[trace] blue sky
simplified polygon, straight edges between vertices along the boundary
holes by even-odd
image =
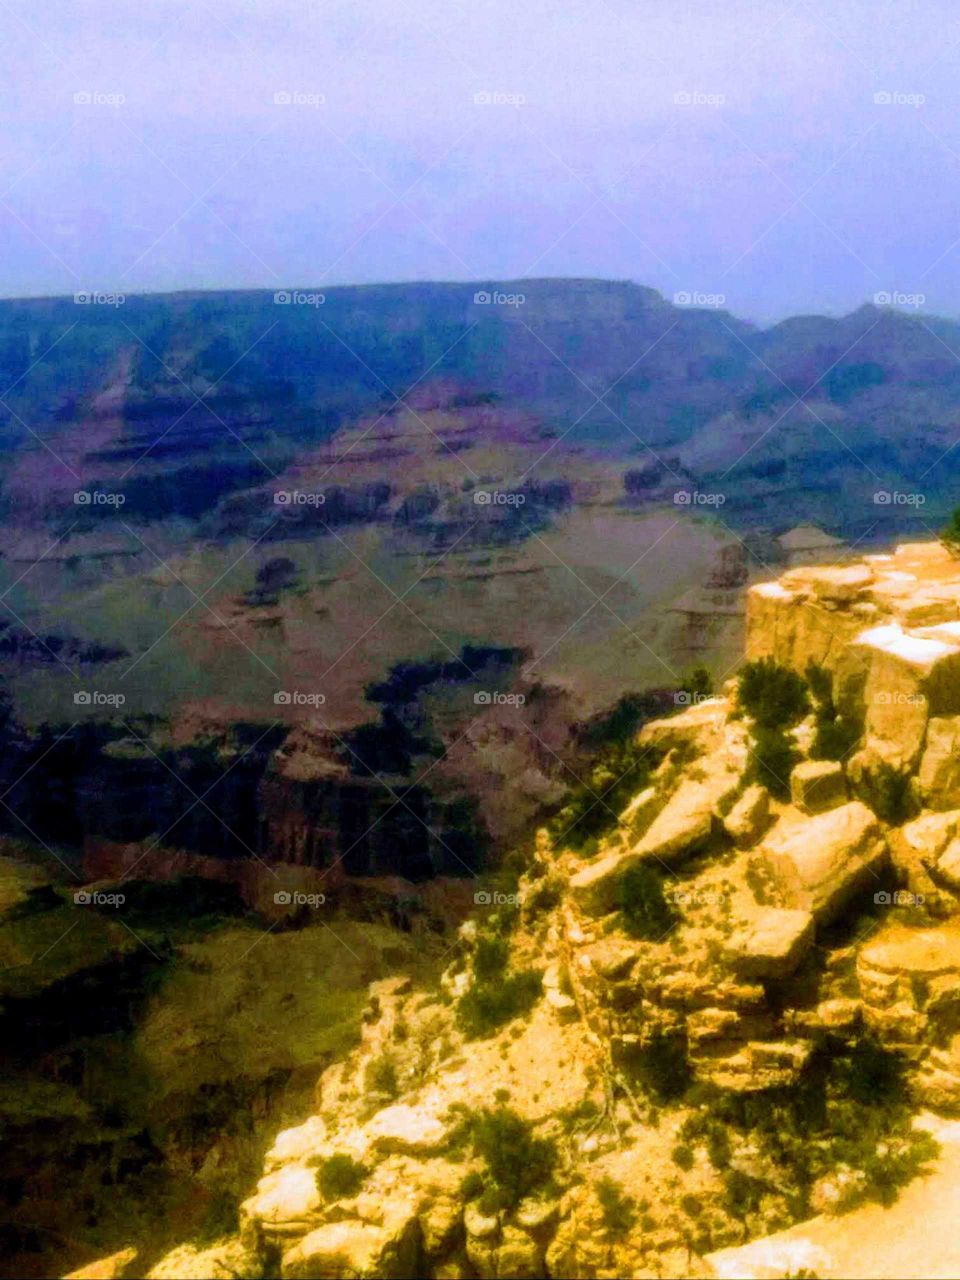
[[[730,311],[762,322],[805,311],[847,312],[881,292],[922,296],[925,310],[960,315],[960,10],[948,3],[871,0],[748,3],[671,0],[473,0],[355,0],[309,3],[292,0],[44,0],[0,0],[0,295],[11,296],[108,290],[309,286],[410,279],[490,279],[569,275],[629,278],[662,290],[722,294]]]

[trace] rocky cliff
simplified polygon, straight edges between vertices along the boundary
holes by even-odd
[[[960,754],[960,564],[937,544],[922,544],[830,568],[802,566],[748,590],[746,663],[738,680],[641,729],[633,748],[648,781],[584,851],[556,819],[524,854],[522,875],[477,884],[475,915],[459,929],[439,991],[397,975],[372,987],[360,1045],[320,1077],[313,1115],[277,1137],[258,1183],[241,1207],[237,1234],[212,1245],[187,1244],[153,1264],[150,1276],[437,1277],[798,1274],[808,1253],[780,1249],[745,1260],[738,1247],[817,1216],[869,1212],[872,1235],[895,1229],[898,1190],[941,1158],[929,1116],[960,1114]],[[841,1274],[820,1249],[816,1274]]]

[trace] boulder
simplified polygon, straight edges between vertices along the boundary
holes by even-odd
[[[818,923],[834,919],[851,897],[873,879],[888,856],[887,846],[879,823],[874,814],[859,801],[853,801],[825,813],[790,822],[784,821],[760,848],[791,905],[811,912]]]
[[[918,782],[921,796],[925,805],[934,810],[951,810],[960,805],[960,716],[932,717],[928,723],[926,741],[919,767]]]
[[[425,1157],[440,1154],[448,1136],[450,1127],[433,1111],[421,1105],[410,1105],[401,1103],[390,1106],[378,1112],[366,1126],[366,1132],[371,1148],[382,1155],[397,1154]]]
[[[356,1219],[326,1223],[305,1236],[283,1255],[281,1269],[282,1280],[311,1280],[321,1276],[328,1280],[355,1280],[359,1277],[376,1277],[380,1280],[400,1280],[423,1273],[419,1267],[421,1238],[418,1218],[408,1203],[399,1214],[388,1204],[384,1211],[385,1225],[377,1226]]]
[[[723,827],[739,849],[749,848],[759,839],[769,822],[770,802],[769,792],[763,787],[754,783],[746,789],[723,820]]]
[[[261,1234],[272,1237],[282,1237],[304,1234],[315,1221],[322,1201],[316,1182],[316,1171],[299,1164],[288,1164],[259,1180],[256,1193],[240,1206],[241,1234],[247,1247],[253,1247]]]
[[[621,827],[626,828],[636,835],[645,830],[663,803],[663,799],[657,787],[649,786],[634,796],[618,817],[618,821]]]
[[[693,747],[703,752],[714,745],[723,728],[730,707],[727,699],[719,696],[690,705],[678,714],[647,722],[640,730],[637,741],[641,747],[654,746],[667,751],[680,747],[687,748]]]
[[[281,1131],[277,1136],[265,1159],[265,1169],[269,1172],[287,1163],[305,1163],[322,1158],[319,1154],[327,1135],[326,1126],[321,1117],[314,1115],[301,1125]]]
[[[693,855],[704,847],[719,827],[720,815],[728,811],[739,787],[740,776],[738,771],[720,766],[705,773],[701,779],[691,775],[682,782],[642,837],[633,847],[632,854],[639,859],[673,865]]]
[[[516,1225],[508,1224],[503,1227],[497,1254],[497,1277],[509,1277],[513,1280],[533,1280],[544,1275],[544,1248],[534,1237]]]
[[[954,920],[935,927],[919,928],[897,923],[888,925],[874,936],[858,953],[856,970],[866,1025],[877,1034],[886,1046],[914,1058],[920,1057],[926,1044],[952,1033],[960,1007],[960,922]]]
[[[773,908],[762,910],[754,919],[735,932],[726,945],[725,954],[738,976],[747,979],[781,979],[793,972],[812,944],[814,935],[814,920],[810,911]]]
[[[257,1253],[247,1249],[234,1237],[201,1249],[192,1245],[180,1246],[164,1256],[148,1273],[148,1280],[197,1280],[201,1277],[205,1280],[256,1280],[264,1274],[263,1258]]]
[[[938,878],[943,881],[952,893],[960,894],[960,838],[954,838],[936,861],[935,868]]]
[[[898,623],[889,623],[863,631],[850,648],[850,661],[861,663],[865,676],[862,694],[866,743],[890,764],[899,767],[915,767],[919,759],[930,717],[960,713],[960,649],[957,637],[945,629],[955,624],[924,629],[923,633],[907,631]]]
[[[791,800],[796,807],[808,813],[820,813],[836,807],[847,800],[846,779],[841,765],[838,761],[822,760],[806,760],[795,766],[790,777]]]
[[[737,1052],[725,1058],[695,1060],[695,1070],[698,1077],[707,1080],[716,1087],[738,1093],[755,1092],[768,1089],[789,1087],[797,1083],[813,1050],[813,1043],[809,1040],[777,1041],[750,1041]]]
[[[571,897],[586,914],[594,916],[603,915],[615,909],[617,884],[621,872],[632,860],[629,854],[611,853],[600,858],[584,867],[569,879],[568,888]]]

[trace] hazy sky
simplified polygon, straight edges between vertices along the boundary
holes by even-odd
[[[471,0],[0,0],[0,295],[251,286],[273,288],[406,279],[508,279],[529,275],[590,275],[631,279],[663,290],[723,294],[731,311],[760,320],[806,310],[849,311],[880,291],[924,296],[926,310],[960,314],[960,6],[924,0],[760,0]]]

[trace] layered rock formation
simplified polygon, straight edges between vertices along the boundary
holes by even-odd
[[[277,1138],[261,1179],[241,1208],[238,1235],[210,1249],[188,1246],[155,1266],[152,1276],[254,1274],[258,1266],[285,1277],[407,1276],[455,1277],[746,1274],[728,1250],[817,1209],[833,1213],[909,1180],[913,1156],[915,1135],[870,1111],[873,1135],[851,1135],[837,1163],[810,1175],[798,1201],[783,1187],[790,1174],[761,1142],[763,1106],[785,1106],[832,1062],[867,1044],[878,1090],[884,1062],[899,1064],[910,1106],[960,1114],[960,772],[953,749],[960,727],[960,565],[937,545],[918,545],[833,568],[801,567],[748,591],[747,654],[817,679],[854,732],[840,758],[822,759],[813,716],[788,733],[795,763],[775,797],[757,778],[757,728],[733,680],[722,693],[641,728],[635,747],[656,762],[649,779],[586,856],[568,847],[565,833],[540,832],[514,895],[478,892],[476,917],[462,926],[440,991],[423,991],[398,976],[373,988],[361,1045],[321,1077],[315,1114]],[[835,1273],[825,1251],[793,1245],[788,1232],[784,1268],[761,1274]],[[532,1171],[511,1181],[482,1138],[495,1130],[509,1135],[508,1158]],[[873,1143],[859,1165],[853,1138]],[[884,1210],[876,1209],[871,1230],[884,1232]],[[754,1115],[755,1127],[736,1125],[737,1114]]]

